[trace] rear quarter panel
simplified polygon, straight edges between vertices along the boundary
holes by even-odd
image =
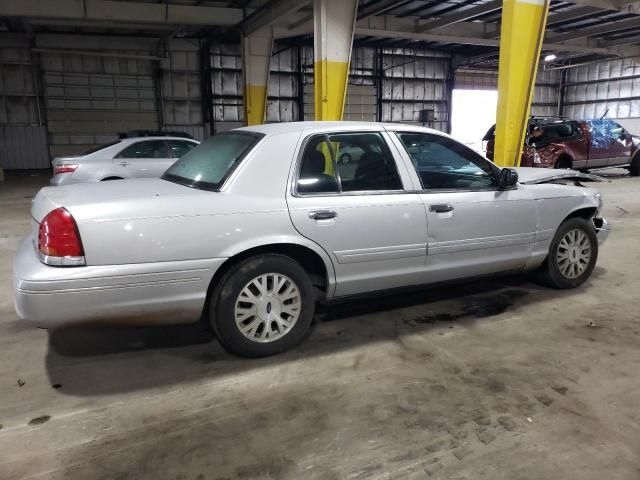
[[[298,234],[291,223],[285,199],[289,171],[300,132],[291,132],[266,137],[244,161],[219,192],[197,190],[182,186],[172,185],[172,194],[136,199],[128,204],[125,200],[69,208],[77,221],[88,265],[105,265],[189,260],[211,258],[227,258],[247,249],[273,243],[294,243],[308,246],[329,261],[324,251]],[[175,193],[176,188],[185,194]]]

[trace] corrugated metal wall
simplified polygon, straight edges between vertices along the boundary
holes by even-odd
[[[167,60],[160,62],[161,88],[163,124],[163,129],[184,131],[201,140],[207,136],[204,123],[202,111],[201,74],[200,63],[200,44],[198,40],[192,39],[174,39],[168,42],[166,52]]]
[[[584,119],[598,118],[604,115],[609,118],[626,119],[640,117],[640,65],[632,60],[628,59],[618,59],[605,62],[589,64],[566,70],[566,78],[563,115]]]
[[[21,149],[24,142],[7,140],[7,135],[17,135],[36,148],[24,157],[13,151],[9,165],[6,149],[0,149],[0,160],[4,166],[32,168],[49,166],[49,152],[39,123],[46,124],[51,155],[72,153],[109,140],[122,130],[157,128],[159,119],[165,129],[185,131],[200,139],[207,137],[212,129],[217,132],[244,125],[240,45],[212,43],[208,56],[199,41],[190,39],[173,39],[166,46],[167,59],[160,62],[149,59],[116,58],[46,52],[31,54],[26,36],[0,33],[0,106],[1,144]],[[423,110],[433,111],[432,127],[447,131],[450,112],[449,86],[454,82],[456,88],[497,88],[497,72],[459,69],[452,80],[449,53],[401,48],[384,48],[378,65],[378,50],[373,47],[358,47],[353,51],[345,114],[347,120],[379,120],[420,124]],[[608,117],[625,119],[629,123],[640,117],[640,67],[629,60],[621,59],[567,70],[564,115],[587,118],[600,116],[609,108]],[[313,119],[313,50],[310,46],[287,48],[276,44],[272,58],[267,110],[267,122],[294,121],[300,119],[299,104],[301,97],[304,119]],[[93,43],[63,40],[61,35],[36,36],[39,48],[86,48],[129,55],[157,55],[161,40],[115,37],[95,37]],[[559,70],[539,73],[532,110],[535,115],[557,115],[560,77]],[[21,126],[28,130],[10,130],[7,126]],[[209,105],[209,72],[211,101]],[[214,126],[206,123],[210,117]],[[298,53],[301,65],[298,70]]]
[[[39,88],[34,81],[34,66],[27,39],[23,36],[5,34],[0,36],[0,167],[8,169],[37,168],[45,168],[49,166],[49,157],[47,143],[46,128],[41,125],[43,121],[40,100],[37,94]]]

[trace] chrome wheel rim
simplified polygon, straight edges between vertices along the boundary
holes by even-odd
[[[580,229],[573,229],[566,233],[559,244],[556,258],[558,267],[560,272],[565,278],[572,279],[577,278],[585,272],[589,265],[592,252],[591,243],[586,233]]]
[[[252,341],[260,343],[268,343],[281,339],[289,333],[298,320],[301,311],[302,301],[299,288],[289,277],[276,273],[268,273],[256,277],[247,283],[238,296],[235,304],[234,313],[236,325],[243,336]]]

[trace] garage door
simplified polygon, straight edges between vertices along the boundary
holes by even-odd
[[[146,60],[45,53],[41,59],[45,100],[51,156],[57,156],[82,152],[96,145],[111,141],[120,132],[139,129],[158,129],[152,61]]]

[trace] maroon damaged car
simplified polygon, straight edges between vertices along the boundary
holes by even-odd
[[[591,169],[610,167],[626,167],[632,176],[640,176],[640,137],[633,136],[615,121],[607,119],[585,120],[572,120],[564,118],[531,117],[529,123],[520,166],[527,167],[558,168],[571,168],[585,172]],[[493,160],[495,125],[487,133],[483,139],[486,143],[486,156]],[[531,133],[534,129],[538,129],[538,136],[534,137]]]

